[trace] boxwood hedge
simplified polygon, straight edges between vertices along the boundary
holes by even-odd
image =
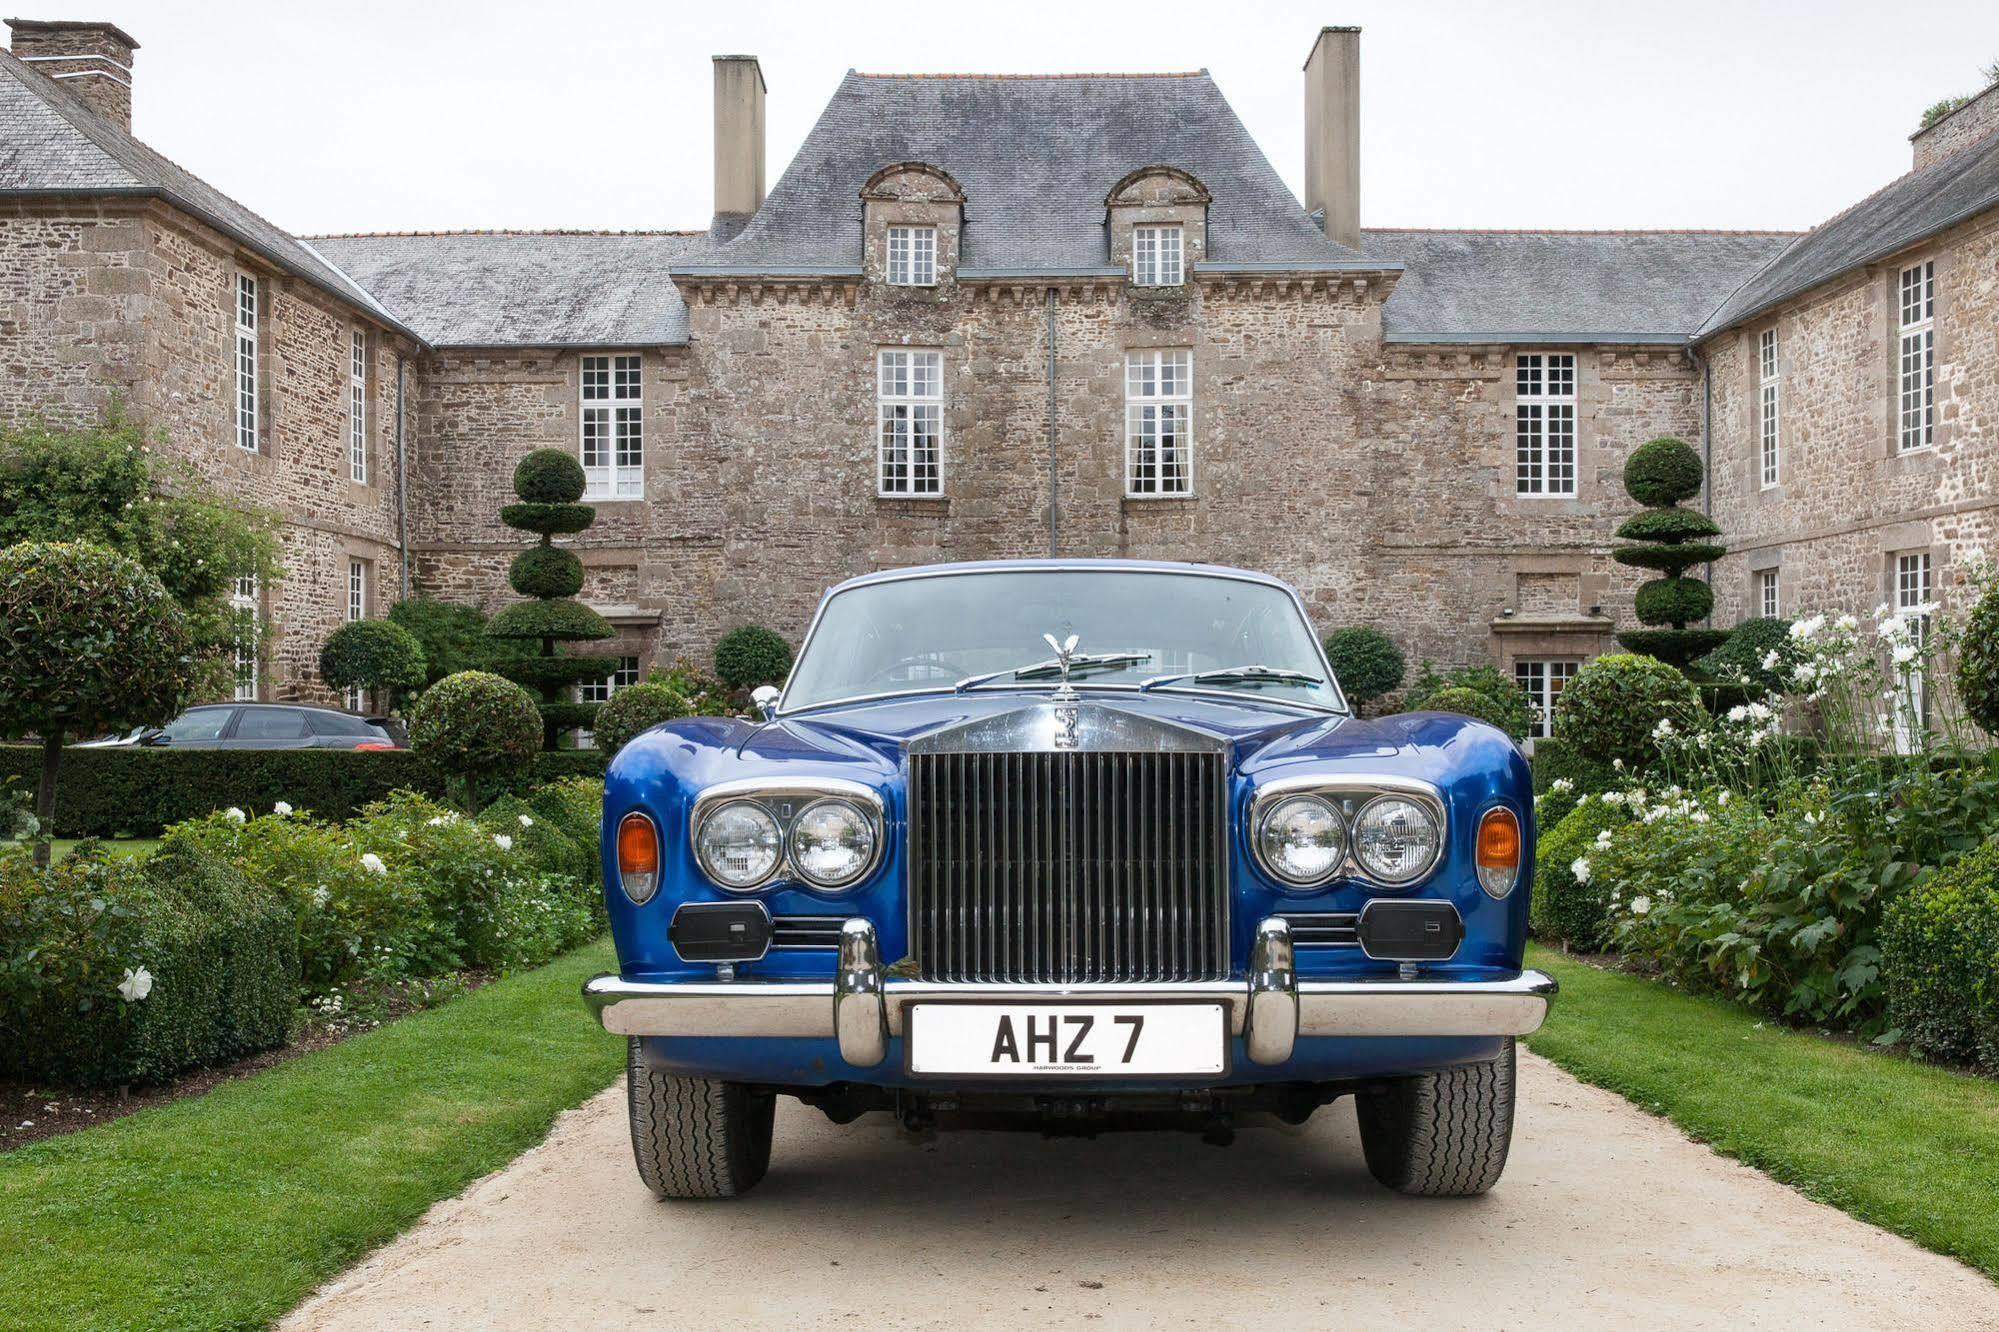
[[[1882,929],[1882,964],[1890,1026],[1902,1028],[1912,1048],[1931,1057],[1978,1064],[1988,1071],[1999,1072],[1999,840],[1993,840],[1888,902]]]

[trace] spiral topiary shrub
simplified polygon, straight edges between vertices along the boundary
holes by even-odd
[[[1634,609],[1640,620],[1649,623],[1669,622],[1679,624],[1708,617],[1713,607],[1713,594],[1708,584],[1698,579],[1673,577],[1648,580],[1636,590]]]
[[[1349,626],[1335,631],[1324,640],[1324,648],[1340,685],[1351,701],[1357,705],[1368,704],[1398,688],[1404,678],[1406,663],[1402,652],[1387,634],[1369,626]]]
[[[1627,461],[1623,478],[1628,495],[1648,508],[1622,523],[1615,535],[1632,543],[1614,550],[1612,557],[1627,566],[1652,570],[1661,574],[1639,586],[1634,609],[1643,628],[1621,632],[1617,639],[1625,648],[1680,666],[1719,647],[1728,637],[1727,631],[1692,626],[1712,613],[1713,593],[1704,581],[1686,576],[1686,569],[1718,559],[1726,549],[1708,539],[1720,532],[1709,517],[1677,507],[1700,493],[1704,470],[1698,453],[1682,440],[1662,436],[1639,446]]]
[[[420,689],[426,682],[427,664],[420,641],[409,630],[391,620],[357,620],[343,623],[330,634],[318,657],[321,680],[334,689],[388,690],[391,695],[391,707],[396,706],[404,692]]]
[[[609,755],[614,755],[635,737],[658,724],[688,715],[690,708],[688,701],[665,684],[642,682],[619,690],[599,708],[594,723],[594,737],[597,748]]]
[[[1703,479],[1703,469],[1698,453],[1685,442],[1673,437],[1658,437],[1640,446],[1628,458],[1624,472],[1625,489],[1634,500],[1647,507],[1662,508],[1674,506],[1699,494]]]
[[[731,688],[742,689],[765,684],[781,685],[788,675],[793,660],[791,650],[782,637],[774,631],[759,625],[745,625],[729,631],[718,642],[715,651],[716,674]]]
[[[1573,746],[1582,757],[1641,769],[1657,756],[1656,727],[1664,719],[1683,731],[1694,721],[1699,704],[1698,692],[1681,671],[1651,656],[1613,653],[1586,663],[1560,694],[1554,721],[1554,737]]]
[[[1987,732],[1999,737],[1999,585],[1984,592],[1969,614],[1958,650],[1957,681],[1960,697],[1968,715]]]
[[[579,460],[564,449],[544,448],[532,451],[519,461],[513,475],[513,488],[522,501],[543,504],[571,504],[581,499],[586,489],[586,477]]]
[[[542,716],[532,697],[517,684],[488,672],[469,671],[448,677],[425,691],[412,710],[409,725],[411,748],[454,784],[458,797],[468,810],[477,811],[482,792],[506,785],[529,767],[542,743]]]

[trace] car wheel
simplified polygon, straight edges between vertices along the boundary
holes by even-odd
[[[731,1197],[745,1193],[765,1176],[771,1154],[775,1097],[741,1084],[670,1075],[650,1069],[642,1059],[639,1039],[631,1038],[628,1044],[628,1102],[631,1132],[638,1172],[650,1191],[662,1199],[701,1199]]]
[[[1437,1197],[1469,1197],[1488,1191],[1501,1177],[1509,1151],[1515,1098],[1515,1047],[1510,1038],[1503,1053],[1495,1059],[1404,1079],[1356,1096],[1356,1108],[1362,1145],[1369,1170],[1381,1184],[1407,1194]]]

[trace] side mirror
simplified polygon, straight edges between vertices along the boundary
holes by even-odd
[[[171,736],[164,731],[140,738],[138,743],[142,746],[162,746],[171,744]]]
[[[775,719],[777,703],[782,693],[777,687],[767,684],[759,686],[752,691],[751,700],[764,721]]]

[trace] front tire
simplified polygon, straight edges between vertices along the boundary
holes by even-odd
[[[1492,1060],[1403,1079],[1355,1098],[1360,1134],[1368,1169],[1382,1185],[1406,1194],[1436,1197],[1467,1197],[1484,1193],[1500,1179],[1508,1156],[1514,1116],[1516,1062],[1514,1040],[1508,1039],[1504,1053]]]
[[[742,1084],[664,1074],[645,1065],[638,1038],[628,1038],[628,1107],[635,1159],[640,1177],[655,1196],[664,1199],[707,1199],[739,1196],[759,1182],[767,1171],[772,1145],[775,1097]]]

